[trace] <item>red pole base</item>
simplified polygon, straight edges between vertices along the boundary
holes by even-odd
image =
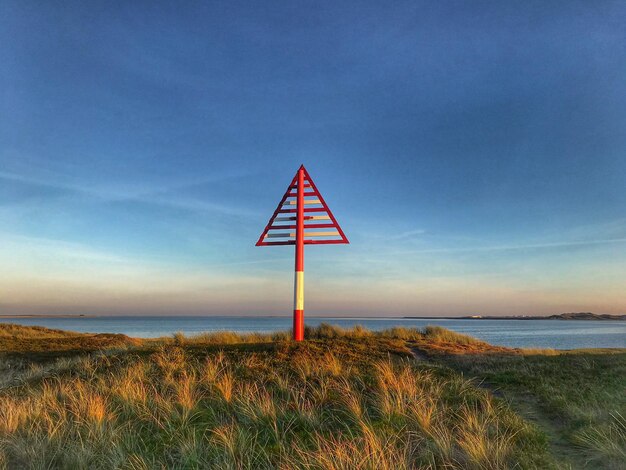
[[[304,310],[294,310],[293,323],[293,341],[304,341]]]

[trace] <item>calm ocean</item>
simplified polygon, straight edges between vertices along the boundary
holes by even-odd
[[[420,328],[429,325],[438,325],[482,339],[492,344],[513,347],[533,347],[563,349],[586,348],[626,348],[626,321],[571,321],[549,320],[479,320],[386,318],[382,319],[362,318],[318,318],[310,317],[305,320],[307,325],[316,326],[323,322],[348,327],[358,324],[372,330],[379,330],[396,326]],[[189,335],[212,331],[230,330],[240,332],[269,332],[287,330],[291,327],[291,317],[280,317],[168,316],[100,316],[102,317],[44,318],[0,318],[0,322],[34,325],[82,332],[107,333],[121,333],[136,337],[152,337],[167,336],[179,331]]]

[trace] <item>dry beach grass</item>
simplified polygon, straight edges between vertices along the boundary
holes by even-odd
[[[324,325],[306,331],[310,340],[299,344],[289,341],[286,333],[267,335],[207,334],[190,338],[178,334],[171,338],[128,342],[105,348],[96,354],[40,358],[34,367],[20,349],[18,357],[6,351],[1,361],[23,361],[13,379],[0,383],[0,468],[308,468],[312,469],[561,468],[551,453],[546,434],[515,411],[506,400],[497,397],[472,379],[437,361],[416,361],[410,351],[417,346],[439,358],[456,343],[459,350],[494,355],[491,345],[441,329],[414,330],[396,329],[376,334],[360,328],[346,330]],[[525,358],[516,351],[508,350],[500,355]],[[86,334],[84,339],[90,344],[93,338]]]

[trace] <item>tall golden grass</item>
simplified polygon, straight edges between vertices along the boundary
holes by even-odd
[[[418,364],[406,356],[398,356],[388,341],[363,329],[349,331],[324,327],[310,333],[315,339],[302,345],[280,340],[260,347],[256,338],[266,342],[272,337],[244,336],[245,347],[227,345],[242,342],[240,336],[221,333],[192,338],[180,335],[157,348],[87,359],[19,386],[7,388],[0,395],[0,468],[210,468],[239,469],[243,468],[366,469],[509,469],[521,461],[548,469],[550,461],[540,434],[502,403],[457,374]],[[410,330],[399,332],[402,339],[416,334]]]

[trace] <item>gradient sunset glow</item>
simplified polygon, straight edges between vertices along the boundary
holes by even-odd
[[[350,246],[306,247],[307,315],[532,315],[579,311],[626,314],[626,29],[626,4],[615,2],[546,2],[422,3],[416,2],[299,4],[295,2],[190,4],[183,7],[141,2],[96,7],[81,1],[59,5],[4,1],[0,13],[0,314],[122,314],[291,315],[294,247],[255,248],[255,242],[298,167],[303,162],[349,238]]]

